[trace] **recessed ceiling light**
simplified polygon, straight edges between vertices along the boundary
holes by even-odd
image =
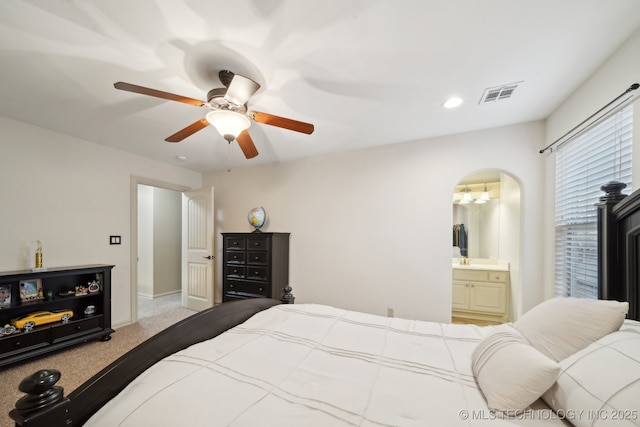
[[[449,109],[455,108],[459,106],[463,103],[463,99],[458,97],[450,97],[443,105],[443,107]]]
[[[183,162],[188,160],[189,159],[185,156],[181,155],[177,155],[176,158],[179,161]]]

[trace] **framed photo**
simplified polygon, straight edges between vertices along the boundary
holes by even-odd
[[[12,299],[11,290],[11,285],[0,285],[0,307],[9,307],[11,304]]]
[[[32,279],[30,280],[26,280],[20,281],[19,285],[20,291],[20,297],[21,301],[31,301],[40,299],[44,299],[41,279]]]

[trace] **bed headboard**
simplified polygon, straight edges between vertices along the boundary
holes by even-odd
[[[629,309],[628,318],[640,321],[640,265],[639,261],[640,253],[640,189],[629,195],[622,194],[625,184],[618,182],[610,182],[601,187],[605,194],[601,198],[597,205],[598,211],[598,269],[599,299],[612,299],[629,302]]]

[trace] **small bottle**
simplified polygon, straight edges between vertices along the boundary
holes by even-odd
[[[39,269],[40,268],[42,268],[43,264],[42,244],[40,240],[37,241],[38,247],[35,253],[35,267]]]

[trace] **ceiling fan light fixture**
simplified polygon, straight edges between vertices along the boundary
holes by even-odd
[[[228,110],[213,110],[206,115],[206,120],[217,129],[220,134],[226,139],[230,141],[238,137],[241,132],[249,128],[251,123],[249,119],[243,114]]]

